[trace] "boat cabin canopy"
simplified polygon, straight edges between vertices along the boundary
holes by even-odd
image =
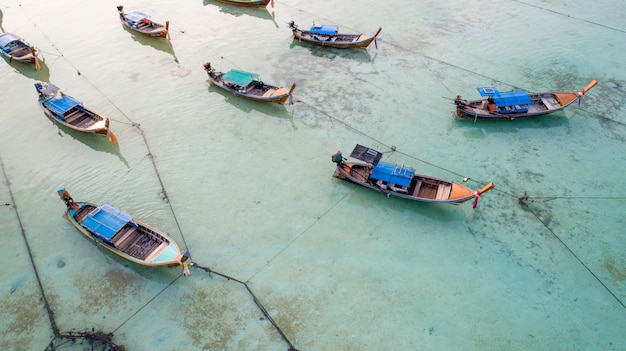
[[[73,108],[73,107],[81,105],[81,102],[72,97],[67,95],[63,95],[63,96],[56,98],[51,99],[46,102],[46,107],[53,111],[53,112],[59,116],[63,116]]]
[[[106,241],[110,241],[113,236],[127,223],[132,219],[131,215],[116,208],[108,204],[105,204],[100,206],[93,211],[83,220],[82,224],[94,233]]]
[[[222,76],[222,80],[244,87],[248,85],[254,81],[260,81],[260,77],[258,74],[237,70],[230,70]]]
[[[322,25],[318,26],[315,25],[311,26],[310,31],[312,34],[329,35],[337,35],[338,31],[338,27],[337,26],[327,25]]]
[[[150,16],[144,13],[137,11],[133,11],[133,12],[125,14],[126,19],[135,22],[139,22],[143,19],[150,19]]]
[[[497,107],[530,105],[531,104],[531,100],[527,92],[520,90],[515,90],[504,92],[499,92],[497,88],[493,87],[481,87],[477,89],[482,97],[486,97],[485,96],[493,98],[493,100]]]
[[[415,172],[415,169],[411,167],[407,167],[403,165],[394,164],[383,162],[379,162],[373,169],[370,178],[377,180],[381,180],[386,182],[408,187],[410,184]]]
[[[382,157],[382,153],[378,151],[371,149],[361,145],[357,144],[351,154],[350,157],[366,162],[373,165],[377,165]]]
[[[20,41],[24,41],[20,37],[14,34],[8,33],[1,33],[0,36],[0,47],[4,47],[13,42]]]

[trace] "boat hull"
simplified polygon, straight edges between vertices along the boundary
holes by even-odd
[[[62,94],[57,87],[50,83],[43,84],[39,82],[35,84],[35,88],[39,96],[38,102],[45,115],[54,122],[71,129],[81,132],[95,134],[102,136],[112,136],[109,127],[109,120],[104,116],[84,106],[82,103],[68,95]]]
[[[293,23],[289,23],[292,30],[294,40],[320,46],[344,49],[357,48],[367,48],[376,38],[382,29],[383,28],[379,28],[375,35],[353,34],[320,35],[298,29]]]
[[[230,92],[235,95],[251,100],[259,102],[271,102],[283,104],[291,99],[292,93],[295,88],[295,83],[291,85],[290,91],[284,88],[263,83],[260,88],[251,84],[250,84],[244,88],[232,86],[228,84],[221,79],[224,73],[215,71],[205,66],[205,69],[209,77],[209,81],[215,86]]]
[[[81,128],[65,122],[61,120],[48,109],[44,105],[41,101],[40,106],[47,117],[53,122],[66,127],[80,132],[85,133],[95,134],[99,136],[106,137],[108,136],[109,130],[105,119],[101,120],[103,121],[98,122],[87,128]],[[95,114],[95,112],[91,111],[90,112]]]
[[[462,118],[475,119],[506,120],[523,119],[532,118],[547,115],[562,110],[575,102],[580,100],[585,93],[597,84],[597,80],[592,80],[588,85],[579,92],[548,92],[532,94],[527,94],[530,101],[526,112],[519,112],[504,110],[499,110],[493,102],[488,99],[484,99],[468,101],[461,100],[459,96],[455,99],[456,111],[456,116]]]
[[[155,257],[149,261],[136,258],[118,249],[106,242],[99,239],[88,229],[76,220],[75,216],[83,207],[88,205],[98,207],[98,204],[90,202],[76,202],[77,209],[73,209],[71,208],[66,211],[65,216],[74,226],[76,229],[89,239],[95,242],[100,246],[105,248],[111,252],[123,258],[141,265],[148,266],[177,266],[181,264],[182,254],[176,243],[168,236],[164,233],[148,225],[133,218],[133,222],[142,227],[157,233],[167,239],[168,243],[166,250],[162,250],[160,255],[164,255],[167,257]]]
[[[385,194],[415,201],[446,204],[458,204],[466,202],[475,198],[480,193],[458,183],[438,178],[416,174],[409,187],[405,193],[382,187],[373,182],[369,181],[369,174],[372,166],[363,163],[341,162],[337,167],[333,175],[335,177]],[[483,192],[488,190],[493,186],[490,182],[491,187]]]
[[[169,21],[166,21],[165,25],[146,19],[146,21],[134,21],[126,16],[126,15],[123,11],[123,7],[119,6],[118,9],[120,20],[123,26],[132,31],[150,37],[167,39],[169,34]]]

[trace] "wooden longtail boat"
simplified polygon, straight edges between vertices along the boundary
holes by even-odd
[[[185,259],[175,241],[163,232],[135,219],[129,214],[109,204],[100,205],[92,202],[75,202],[65,188],[61,188],[57,192],[66,205],[67,209],[65,215],[70,222],[84,235],[110,251],[130,261],[147,266],[179,266]]]
[[[134,11],[126,14],[123,11],[123,6],[117,6],[118,11],[120,18],[120,20],[123,25],[131,30],[153,37],[165,38],[169,38],[169,21],[165,21],[165,25],[154,22],[151,20],[149,15],[138,11]]]
[[[287,24],[292,30],[294,40],[302,41],[317,45],[338,48],[366,48],[374,41],[376,45],[376,38],[383,28],[379,27],[378,31],[373,36],[362,34],[338,34],[338,26],[326,25],[317,26],[313,25],[308,31],[300,30],[293,20]]]
[[[268,3],[272,2],[272,8],[273,6],[273,0],[216,0],[216,1],[233,5],[248,7],[266,7]]]
[[[350,156],[366,163],[346,162],[340,151],[333,154],[331,159],[337,166],[333,176],[386,194],[417,201],[448,204],[459,204],[474,199],[473,207],[476,207],[480,196],[494,187],[493,182],[489,182],[486,186],[476,191],[456,182],[424,175],[416,174],[414,168],[380,161],[383,153],[357,144]]]
[[[53,121],[72,129],[82,132],[95,134],[108,137],[110,141],[117,142],[116,138],[109,128],[109,120],[104,116],[86,107],[79,101],[72,97],[61,92],[59,88],[51,83],[43,84],[39,82],[34,84],[39,96],[39,103],[45,114]]]
[[[265,84],[260,78],[258,74],[237,70],[231,70],[225,73],[215,71],[207,61],[203,66],[209,77],[212,84],[223,89],[231,92],[236,95],[244,97],[253,100],[263,102],[274,102],[282,104],[288,100],[292,101],[292,93],[296,85],[294,82],[289,90],[284,89],[286,88]]]
[[[39,50],[17,35],[9,33],[0,33],[0,55],[11,63],[14,60],[20,62],[34,64],[36,69],[40,69],[39,58],[38,60]]]
[[[469,101],[463,100],[457,95],[454,100],[456,107],[456,116],[475,119],[511,120],[519,118],[529,118],[549,114],[563,109],[578,100],[580,106],[583,95],[597,84],[597,80],[592,80],[587,86],[578,92],[558,92],[528,93],[522,90],[516,90],[501,92],[495,87],[481,87],[477,88],[481,96],[486,97],[485,99]]]

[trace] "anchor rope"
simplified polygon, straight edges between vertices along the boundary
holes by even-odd
[[[56,323],[53,310],[50,306],[36,265],[23,223],[21,219],[15,198],[12,190],[11,183],[8,177],[3,160],[0,155],[0,166],[2,169],[3,174],[6,181],[7,187],[16,217],[21,230],[21,234],[27,249],[29,257],[38,285],[48,316],[54,335],[59,335],[59,329]]]
[[[587,271],[625,310],[626,306],[621,300],[591,269],[556,233],[549,227],[547,223],[543,221],[539,215],[529,206],[526,198],[523,197],[519,199],[519,203],[531,213],[562,245]]]
[[[238,279],[225,274],[214,271],[207,267],[202,266],[194,262],[190,263],[190,267],[195,267],[209,273],[209,275],[214,274],[218,275],[228,280],[231,280],[243,285],[252,297],[254,302],[261,311],[265,318],[270,322],[280,335],[283,340],[289,345],[288,351],[298,351],[291,342],[273,318],[251,289],[247,283]]]
[[[577,17],[550,9],[518,0],[511,0],[511,1],[539,9],[559,15],[565,17],[580,21],[601,27],[614,31],[620,32],[622,33],[626,33],[626,30],[621,29],[612,27],[596,22]]]
[[[116,344],[112,341],[112,333],[106,334],[102,332],[93,330],[89,331],[73,332],[74,331],[65,332],[61,332],[56,322],[53,311],[50,305],[36,264],[34,258],[24,225],[21,219],[17,205],[3,160],[0,155],[0,165],[8,190],[16,217],[21,230],[21,234],[24,241],[40,292],[44,305],[53,333],[54,337],[45,349],[47,351],[55,351],[59,345],[55,345],[54,341],[58,339],[72,341],[77,338],[81,338],[95,341],[99,341],[109,346],[111,351],[125,351],[124,347]]]

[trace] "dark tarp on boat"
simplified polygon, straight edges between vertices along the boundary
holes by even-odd
[[[382,153],[379,152],[373,149],[368,148],[364,146],[357,144],[351,154],[350,157],[366,162],[370,164],[375,165],[379,162],[382,157]]]

